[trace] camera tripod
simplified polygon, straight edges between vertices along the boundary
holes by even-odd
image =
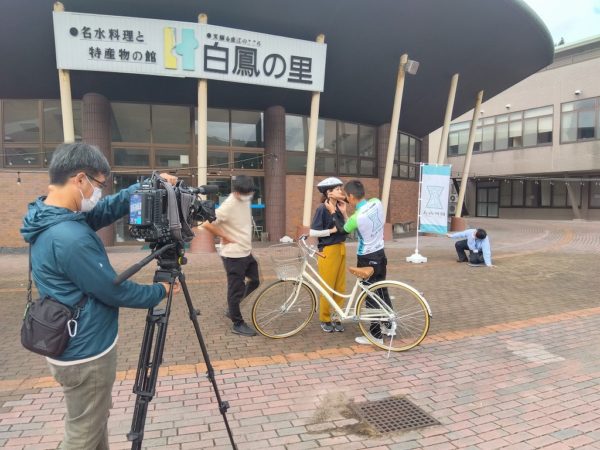
[[[207,369],[207,377],[212,384],[219,410],[222,416],[233,449],[237,449],[226,415],[229,406],[228,402],[221,400],[213,369],[197,318],[200,313],[193,305],[181,266],[187,263],[184,253],[184,248],[182,243],[177,242],[164,245],[156,244],[152,254],[130,267],[115,279],[115,284],[121,283],[154,259],[158,260],[158,268],[155,272],[153,282],[166,282],[171,286],[164,309],[152,308],[148,310],[133,391],[136,395],[135,407],[133,415],[131,431],[127,434],[128,440],[132,442],[132,450],[141,450],[147,412],[149,403],[155,395],[155,391],[159,368],[162,362],[172,301],[174,284],[179,281],[189,312],[189,317],[193,325]]]

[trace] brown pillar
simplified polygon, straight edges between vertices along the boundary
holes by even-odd
[[[384,182],[384,178],[388,147],[389,142],[390,124],[388,123],[382,125],[377,128],[377,171],[379,183],[379,189],[380,193]],[[384,226],[384,240],[388,241],[392,239],[392,225],[389,219],[391,215],[390,212],[390,208],[388,205],[388,210],[386,213],[386,223]],[[393,190],[393,179],[392,177],[391,190]],[[390,193],[390,197],[391,199],[391,191]],[[388,203],[391,205],[391,201]]]
[[[82,119],[82,142],[99,147],[110,163],[111,159],[111,140],[110,103],[104,96],[94,93],[88,93],[83,96]],[[114,224],[101,229],[97,233],[106,247],[114,245],[115,239],[114,232]],[[102,194],[105,195],[111,194],[113,189],[113,185],[109,184]]]
[[[280,106],[273,106],[266,109],[264,116],[265,153],[264,164],[265,206],[266,230],[269,234],[269,241],[277,241],[285,235],[286,227],[286,176],[285,109]]]

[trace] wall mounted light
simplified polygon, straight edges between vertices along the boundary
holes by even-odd
[[[510,109],[511,108],[511,104],[506,104],[505,107],[506,109]]]
[[[574,91],[574,95],[578,96],[583,92],[579,89],[578,89]]]

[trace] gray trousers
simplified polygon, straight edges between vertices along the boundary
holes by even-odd
[[[105,450],[109,449],[107,424],[112,400],[112,388],[116,375],[116,369],[117,351],[115,346],[112,350],[102,357],[89,362],[70,366],[60,366],[48,363],[52,375],[63,389],[67,412],[65,419],[65,433],[61,448],[65,450]]]

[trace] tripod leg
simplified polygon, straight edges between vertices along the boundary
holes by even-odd
[[[136,395],[135,407],[133,415],[131,431],[127,434],[128,440],[132,442],[132,450],[137,450],[141,449],[149,401],[154,397],[159,368],[162,362],[163,352],[166,339],[167,328],[171,307],[173,287],[177,274],[170,271],[159,271],[155,275],[155,281],[166,281],[172,286],[164,309],[149,309],[147,317],[133,391]]]
[[[223,417],[223,420],[233,449],[237,449],[229,423],[226,415],[229,405],[227,401],[222,401],[221,398],[214,374],[214,369],[210,361],[209,355],[202,335],[197,317],[199,313],[194,308],[185,279],[185,275],[181,272],[178,277],[184,294],[189,313],[190,320],[192,321],[202,354],[207,367],[207,377],[212,384],[214,393],[219,406],[219,410]]]

